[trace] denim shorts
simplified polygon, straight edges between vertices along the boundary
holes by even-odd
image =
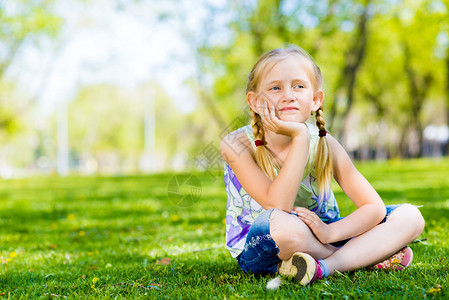
[[[271,214],[274,209],[270,209],[263,212],[258,216],[251,226],[247,236],[243,252],[238,256],[236,258],[241,269],[245,272],[249,272],[257,274],[271,274],[276,272],[278,263],[282,261],[278,257],[279,250],[275,242],[272,238],[270,232],[270,218]],[[402,205],[386,205],[386,216],[380,223],[384,223],[395,209]],[[343,246],[349,239],[337,242],[331,244],[337,247]],[[341,220],[342,218],[338,218],[327,222],[329,224]]]

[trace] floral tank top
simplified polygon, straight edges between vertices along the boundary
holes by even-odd
[[[226,245],[232,256],[236,257],[243,251],[249,229],[254,221],[265,209],[246,192],[241,185],[229,165],[225,162],[224,167],[224,179],[227,196],[226,231]],[[339,211],[335,197],[332,191],[324,194],[322,198],[319,195],[315,171],[316,155],[319,138],[318,133],[318,129],[314,124],[306,123],[310,133],[310,143],[308,156],[301,185],[295,201],[294,206],[303,207],[315,212],[324,222],[335,219],[339,217]],[[254,138],[251,125],[247,125],[242,128],[245,132],[255,150]],[[276,169],[276,175],[280,171]]]

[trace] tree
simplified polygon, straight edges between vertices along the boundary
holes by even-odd
[[[341,128],[338,126],[335,128],[340,140],[344,141],[346,131],[348,126],[349,114],[354,103],[354,94],[356,79],[366,53],[366,46],[368,38],[367,25],[369,19],[370,1],[364,1],[362,11],[357,22],[354,37],[353,35],[351,43],[345,54],[345,63],[336,85],[336,97],[335,97],[330,110],[329,121],[330,128],[333,128],[337,112],[337,106],[345,106],[340,116],[344,119]],[[346,103],[341,104],[342,100]]]
[[[443,3],[445,7],[445,14],[443,14],[441,30],[440,34],[446,37],[446,42],[444,46],[446,48],[444,61],[445,69],[445,88],[446,110],[446,124],[449,128],[449,20],[449,1],[445,0]],[[445,151],[449,156],[449,142],[447,142],[445,147]]]
[[[144,151],[144,97],[148,97],[146,92],[149,88],[154,89],[157,126],[156,130],[157,160],[161,163],[159,169],[170,169],[170,160],[176,153],[185,149],[186,145],[175,141],[182,139],[188,141],[188,136],[180,136],[181,126],[181,114],[161,88],[151,82],[132,90],[128,90],[106,84],[82,87],[78,94],[68,107],[69,147],[72,154],[72,161],[87,159],[94,159],[98,162],[100,171],[105,171],[108,167],[105,161],[108,157],[114,160],[115,167],[121,172],[126,171],[136,172],[139,168],[139,161]]]
[[[7,70],[21,54],[20,51],[23,47],[30,45],[38,46],[42,38],[55,38],[58,34],[62,24],[62,20],[52,12],[51,8],[53,4],[54,0],[20,0],[22,1],[6,2],[0,3],[0,53],[4,53],[0,57],[0,94],[5,93],[4,86],[12,86],[7,82],[10,80],[4,77]],[[0,128],[9,128],[13,122],[17,122],[16,117],[26,112],[29,108],[32,102],[36,102],[36,98],[28,100],[29,104],[9,113],[4,113],[4,109],[0,110]],[[6,99],[2,97],[0,100],[0,106],[6,106]]]
[[[431,10],[422,10],[421,7],[430,5],[431,1],[424,1],[414,7],[411,4],[409,9],[413,9],[414,18],[408,19],[403,17],[396,18],[400,38],[399,42],[403,59],[402,64],[406,80],[409,101],[405,109],[407,113],[407,121],[408,125],[404,128],[400,146],[402,152],[402,156],[422,156],[423,134],[424,127],[423,122],[423,108],[428,99],[429,93],[435,80],[435,71],[440,68],[436,65],[435,49],[437,38],[440,29],[438,22],[432,23],[439,14]],[[417,34],[421,37],[418,39],[414,38]],[[433,23],[432,27],[428,25]],[[415,142],[409,143],[414,140]]]

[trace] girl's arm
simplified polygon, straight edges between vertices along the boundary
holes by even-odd
[[[220,145],[221,154],[232,169],[237,178],[247,193],[261,205],[264,209],[278,208],[291,213],[300,185],[307,159],[310,136],[308,134],[308,130],[306,127],[304,133],[293,138],[291,147],[283,166],[273,182],[256,163],[248,149],[242,150],[243,145],[235,146],[235,149],[231,143],[232,136],[228,136],[224,138]]]
[[[265,123],[271,130],[288,134],[290,131],[292,138],[292,144],[284,164],[275,180],[271,180],[262,170],[255,161],[247,147],[232,135],[239,133],[234,132],[224,138],[220,145],[221,154],[232,170],[247,193],[261,205],[264,209],[278,208],[291,213],[297,193],[300,187],[305,165],[307,160],[310,137],[308,129],[304,123],[298,123],[282,121],[276,118],[272,113],[272,118],[269,124]],[[268,118],[267,114],[264,119]]]
[[[361,234],[371,229],[382,221],[386,214],[386,209],[382,200],[378,194],[365,178],[355,167],[344,149],[336,139],[329,135],[328,140],[333,157],[334,165],[333,163],[334,177],[346,195],[353,201],[357,208],[353,213],[341,220],[329,225],[334,235],[333,241],[344,240]]]
[[[329,135],[327,136],[332,155],[334,177],[347,196],[353,201],[357,208],[353,213],[339,221],[328,225],[322,222],[318,216],[314,213],[305,208],[294,207],[294,210],[298,215],[311,229],[320,241],[324,244],[340,241],[359,235],[371,229],[378,224],[379,224],[386,214],[386,209],[380,197],[374,189],[359,171],[355,167],[344,149],[335,138]]]

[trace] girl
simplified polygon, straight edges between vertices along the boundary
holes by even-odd
[[[225,183],[227,194],[226,236],[227,247],[243,271],[257,273],[278,273],[288,276],[305,285],[317,279],[331,275],[336,271],[343,272],[370,266],[374,268],[401,269],[411,264],[413,253],[407,245],[420,235],[424,227],[424,220],[417,208],[409,204],[385,206],[376,191],[356,169],[345,151],[338,141],[326,132],[323,114],[324,93],[321,87],[323,79],[319,68],[305,51],[297,47],[289,47],[285,49],[275,49],[265,54],[259,59],[250,72],[246,92],[252,120],[251,124],[228,134],[222,141],[220,147],[225,163]],[[330,185],[333,177],[358,208],[346,218],[340,218],[338,206]],[[316,126],[308,120],[315,115]]]

